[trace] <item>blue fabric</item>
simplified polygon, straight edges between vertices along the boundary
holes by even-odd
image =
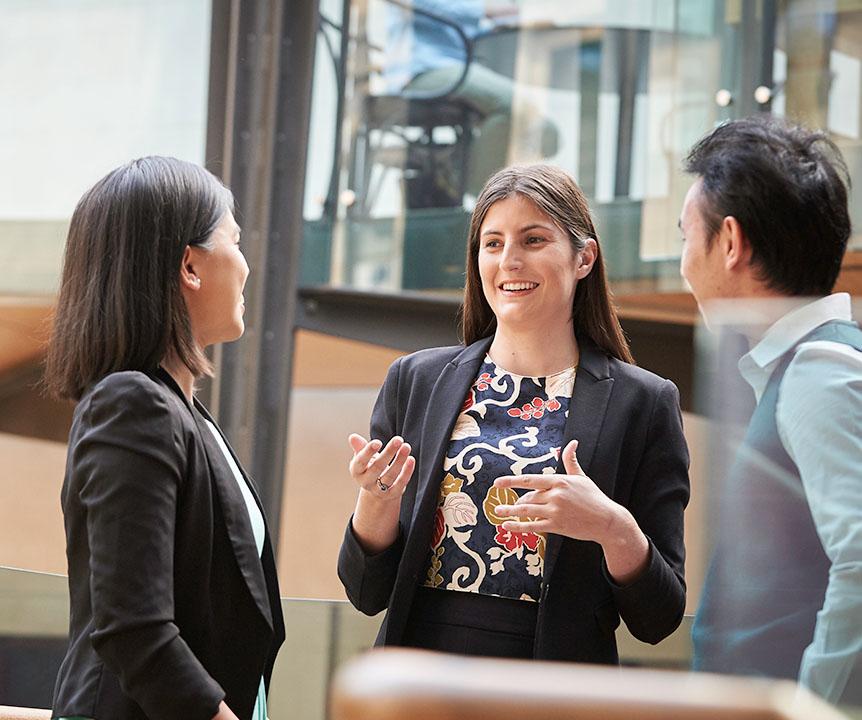
[[[387,33],[386,77],[390,92],[397,93],[414,78],[422,73],[450,66],[465,66],[467,58],[466,48],[463,40],[453,28],[430,17],[393,6],[388,8]],[[417,0],[412,4],[415,8],[427,11],[453,22],[463,30],[468,39],[478,34],[483,16],[483,3],[479,0],[462,0],[458,2],[448,2],[440,0]]]

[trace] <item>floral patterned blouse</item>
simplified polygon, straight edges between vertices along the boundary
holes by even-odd
[[[478,376],[469,391],[455,425],[445,457],[427,574],[423,586],[533,601],[539,599],[546,542],[544,534],[508,532],[502,528],[503,519],[493,513],[497,505],[514,503],[524,491],[492,486],[497,477],[509,475],[555,473],[557,466],[576,373],[575,367],[544,377],[526,377],[513,374],[497,366],[487,355]]]

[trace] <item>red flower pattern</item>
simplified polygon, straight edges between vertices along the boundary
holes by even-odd
[[[435,514],[432,541],[432,548],[436,549],[439,545],[443,538],[445,533],[445,521],[442,509],[442,507],[438,507]]]
[[[482,372],[479,376],[473,385],[480,391],[487,390],[492,379],[491,375],[487,372]]]
[[[519,533],[506,530],[501,526],[498,526],[496,534],[494,539],[497,544],[505,548],[507,551],[511,552],[523,545],[533,552],[537,549],[540,537],[535,533]]]
[[[552,412],[560,409],[561,405],[556,398],[552,399],[547,402],[538,397],[534,397],[531,403],[526,403],[520,408],[511,408],[507,411],[510,416],[515,417],[519,417],[523,420],[536,419],[543,417],[545,411]]]
[[[471,388],[468,393],[467,397],[466,397],[461,409],[462,413],[470,409],[475,403],[475,391]]]

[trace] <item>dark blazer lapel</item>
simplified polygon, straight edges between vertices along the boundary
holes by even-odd
[[[198,412],[194,413],[195,421],[204,446],[211,475],[220,498],[220,503],[228,535],[241,573],[257,606],[272,629],[273,623],[267,586],[261,559],[258,553],[244,498],[216,440],[206,423],[205,418],[218,428],[204,407],[195,401]],[[222,439],[231,454],[260,508],[261,503],[253,484],[248,479],[239,461],[223,434]]]
[[[590,468],[606,413],[614,380],[610,375],[608,357],[589,340],[579,338],[580,348],[579,366],[561,448],[561,452],[572,439],[578,439],[577,457],[580,465],[602,491],[611,496],[613,488],[607,485],[613,478],[591,477]],[[563,537],[552,533],[547,540],[547,548],[544,563],[544,573],[546,578],[550,576],[562,545]],[[561,456],[557,469],[557,473],[565,473],[565,467]]]
[[[474,380],[485,357],[492,338],[485,338],[467,347],[446,365],[434,385],[428,400],[428,407],[421,435],[421,457],[417,472],[418,487],[413,513],[411,527],[416,528],[417,518],[421,524],[422,518],[430,516],[435,506],[442,477],[443,459],[456,421],[469,388]],[[427,523],[430,534],[431,525]],[[411,533],[415,536],[423,533]]]

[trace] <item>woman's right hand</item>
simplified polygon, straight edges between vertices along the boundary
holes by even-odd
[[[415,458],[410,454],[411,448],[400,436],[394,436],[383,448],[381,440],[367,441],[363,436],[354,433],[349,436],[348,441],[353,451],[353,456],[349,464],[349,471],[353,479],[360,487],[362,492],[382,501],[399,500],[412,476],[415,465]]]
[[[218,711],[216,715],[211,720],[239,720],[237,716],[231,711],[224,701],[221,701],[219,705]]]

